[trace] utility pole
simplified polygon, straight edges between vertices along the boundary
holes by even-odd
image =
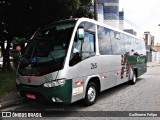
[[[159,54],[159,65],[160,63],[160,52],[158,48],[159,48],[158,43],[157,44],[157,51]],[[160,24],[157,25],[160,26]]]
[[[97,1],[99,0],[94,0],[94,19],[97,20],[98,20],[97,13],[97,7],[98,9],[97,5]]]

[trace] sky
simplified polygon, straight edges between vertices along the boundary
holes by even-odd
[[[124,19],[128,20],[134,24],[133,26],[129,24],[126,22],[124,22],[124,28],[127,29],[134,29],[137,33],[139,37],[143,37],[144,30],[145,31],[150,31],[150,32],[154,37],[155,35],[155,42],[158,43],[156,42],[160,43],[160,26],[158,26],[160,23],[160,1],[158,0],[119,0],[119,9],[121,12],[123,8],[124,14]],[[137,27],[132,27],[135,26]],[[138,30],[137,28],[138,26]]]

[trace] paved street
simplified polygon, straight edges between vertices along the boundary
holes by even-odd
[[[57,110],[58,111],[160,111],[160,70],[160,66],[155,66],[151,67],[148,67],[148,71],[144,75],[140,77],[135,85],[130,85],[126,84],[126,83],[113,88],[102,92],[97,101],[93,106],[88,107],[84,107],[81,103],[80,101],[72,104],[70,105],[58,104],[48,103],[44,103],[30,102],[22,105],[16,106],[10,107],[12,108],[8,108],[5,110],[24,111],[45,111],[43,110],[53,111]],[[127,120],[133,119],[131,117],[129,118],[124,118]],[[152,119],[152,118],[143,118],[146,120]],[[153,118],[154,119],[153,120],[157,119],[158,120],[160,118]],[[111,120],[115,118],[107,118]],[[68,120],[72,118],[67,117]],[[137,118],[133,118],[137,120],[139,119]],[[77,117],[73,119],[78,119]],[[63,119],[61,118],[56,118],[59,119]],[[116,119],[120,119],[122,118],[118,118]]]

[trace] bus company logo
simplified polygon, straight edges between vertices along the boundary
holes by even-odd
[[[140,63],[145,63],[145,59],[140,57],[139,55],[137,58],[137,62]]]
[[[27,81],[29,82],[27,83],[31,83],[31,79],[29,77]]]
[[[12,117],[11,114],[11,112],[2,112],[2,117]]]

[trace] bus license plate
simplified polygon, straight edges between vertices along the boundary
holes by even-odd
[[[34,99],[36,99],[36,96],[33,94],[26,94],[27,98]]]

